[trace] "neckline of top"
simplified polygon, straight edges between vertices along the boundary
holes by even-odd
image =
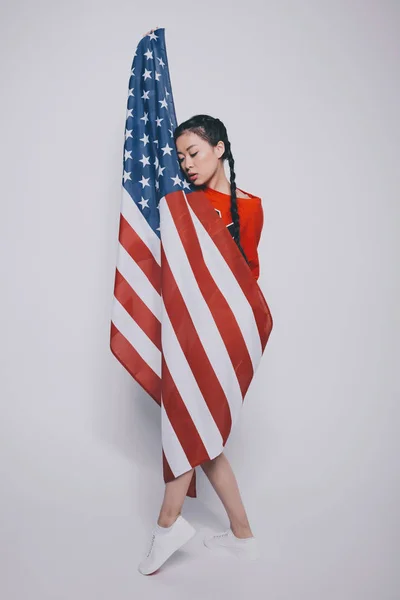
[[[208,191],[225,197],[230,199],[232,194],[228,194],[212,188],[206,186],[204,191]],[[248,200],[254,198],[254,196],[248,192],[244,192],[246,191],[239,189],[241,188],[236,188],[240,191],[241,191],[249,196],[248,198],[241,197],[237,196],[238,201],[239,200]]]

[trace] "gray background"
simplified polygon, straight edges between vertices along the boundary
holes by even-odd
[[[399,2],[385,1],[176,2],[80,1],[1,3],[1,278],[1,542],[0,581],[3,600],[125,600],[134,596],[150,598],[267,598],[271,600],[398,600],[399,506],[398,431],[399,403],[399,270],[398,265],[399,203]],[[163,490],[158,406],[145,395],[109,351],[109,328],[117,246],[125,107],[131,59],[141,35],[156,25],[166,28],[166,41],[178,122],[200,111],[222,118],[229,130],[239,187],[263,197],[265,223],[260,249],[261,285],[274,317],[274,329],[261,364],[246,399],[241,418],[226,450],[238,479],[254,533],[259,539],[264,558],[248,566],[232,558],[215,560],[200,540],[203,532],[228,526],[221,504],[200,469],[198,500],[186,499],[183,512],[201,532],[156,575],[147,579],[136,571],[160,507]]]

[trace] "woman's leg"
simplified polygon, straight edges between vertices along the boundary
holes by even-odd
[[[223,504],[230,520],[230,526],[235,536],[241,538],[245,538],[253,536],[243,504],[236,479],[229,462],[225,455],[222,453],[214,459],[201,464],[201,466]]]
[[[166,482],[164,497],[157,523],[162,527],[168,527],[174,523],[181,511],[191,479],[193,475],[193,468],[191,470],[181,475],[175,479],[167,483]]]

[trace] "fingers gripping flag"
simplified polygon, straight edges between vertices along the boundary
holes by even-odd
[[[113,354],[160,407],[164,482],[168,482],[221,453],[239,414],[245,395],[259,363],[272,328],[272,318],[264,296],[232,237],[203,192],[195,189],[184,178],[180,169],[173,136],[177,124],[167,60],[164,29],[158,29],[141,39],[137,47],[131,70],[127,107],[118,248],[111,322],[110,344]],[[196,475],[194,470],[187,496],[196,497]]]

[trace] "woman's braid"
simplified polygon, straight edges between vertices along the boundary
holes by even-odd
[[[236,185],[236,175],[234,169],[234,159],[231,150],[231,146],[225,125],[218,118],[214,118],[208,115],[196,115],[181,124],[174,130],[174,142],[185,131],[192,131],[204,139],[213,146],[217,145],[218,141],[223,141],[225,146],[225,151],[221,158],[228,161],[230,169],[231,199],[231,212],[233,223],[233,238],[246,261],[248,263],[247,258],[240,243],[240,220],[238,211]]]

